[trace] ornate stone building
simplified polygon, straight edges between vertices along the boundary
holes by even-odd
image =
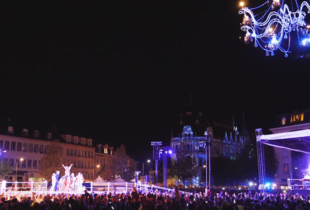
[[[181,152],[185,155],[188,155],[196,159],[197,166],[203,170],[205,162],[205,139],[206,141],[205,131],[208,131],[211,139],[211,154],[212,158],[220,156],[228,157],[234,159],[244,146],[249,140],[249,136],[245,125],[244,116],[243,117],[243,129],[242,136],[239,132],[238,128],[233,119],[230,123],[225,123],[217,121],[211,121],[204,115],[201,108],[193,101],[192,97],[190,97],[189,103],[183,105],[179,115],[178,125],[172,130],[171,141],[171,146],[175,152],[172,158],[176,159],[177,154]]]

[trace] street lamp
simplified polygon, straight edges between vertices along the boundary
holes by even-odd
[[[93,168],[93,177],[95,180],[95,168]],[[97,163],[96,168],[99,169],[100,167],[99,163],[98,165]]]
[[[144,161],[142,164],[142,176],[144,177],[145,176],[144,167]],[[152,161],[149,159],[148,158],[147,163],[150,163]]]
[[[18,158],[16,161],[16,182],[17,180],[17,164]],[[20,158],[21,163],[24,159],[22,158]]]

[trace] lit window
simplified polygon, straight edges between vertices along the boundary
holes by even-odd
[[[284,164],[284,172],[287,172],[288,170],[288,164]]]
[[[291,115],[290,123],[291,122],[305,121],[304,120],[304,113],[299,114]]]
[[[285,125],[286,123],[286,117],[283,117],[282,120],[282,125]]]

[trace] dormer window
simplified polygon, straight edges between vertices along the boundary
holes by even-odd
[[[195,124],[199,124],[199,120],[197,119],[195,123]]]
[[[92,146],[92,139],[88,139],[87,144],[88,146]]]
[[[111,155],[113,155],[113,149],[111,149],[110,152]]]
[[[71,143],[71,135],[67,135],[67,139],[66,139],[68,143]]]
[[[284,125],[286,124],[286,117],[283,117],[281,121],[281,124]]]
[[[47,134],[47,139],[51,140],[52,138],[52,134],[53,133],[49,132]]]
[[[13,134],[13,126],[8,126],[8,132],[9,134]]]
[[[33,134],[34,138],[38,138],[39,136],[39,131],[38,130],[34,130],[34,136]]]
[[[84,145],[85,145],[85,138],[81,138],[81,144]]]
[[[75,136],[74,139],[74,143],[77,144],[78,144],[78,136]]]
[[[22,134],[22,136],[28,136],[28,129],[23,129]]]
[[[104,153],[107,154],[108,153],[108,149],[106,148],[104,148]]]
[[[192,116],[192,112],[186,112],[187,117],[188,116]]]
[[[297,114],[291,115],[290,123],[291,121],[291,123],[294,122],[300,122],[304,121],[304,113],[300,113],[302,114]]]

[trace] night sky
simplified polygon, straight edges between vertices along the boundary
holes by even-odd
[[[273,126],[275,115],[310,107],[309,87],[310,71],[308,61],[285,58],[281,52],[276,52],[274,57],[266,57],[264,51],[251,45],[247,45],[239,41],[239,36],[244,35],[239,26],[243,16],[238,15],[238,1],[219,1],[123,1],[102,1],[98,6],[90,3],[80,4],[57,3],[37,5],[23,4],[1,5],[0,81],[1,117],[12,116],[20,119],[30,124],[36,122],[54,122],[60,127],[70,126],[94,139],[96,143],[107,143],[112,146],[119,147],[121,143],[125,145],[129,154],[137,160],[152,158],[150,141],[163,141],[165,145],[169,144],[171,127],[178,122],[179,108],[188,101],[190,92],[193,96],[194,101],[201,105],[205,115],[224,121],[231,120],[232,115],[241,129],[242,113],[245,113],[248,130],[253,131],[258,127],[268,128]],[[251,4],[256,5],[261,1],[253,0]]]

